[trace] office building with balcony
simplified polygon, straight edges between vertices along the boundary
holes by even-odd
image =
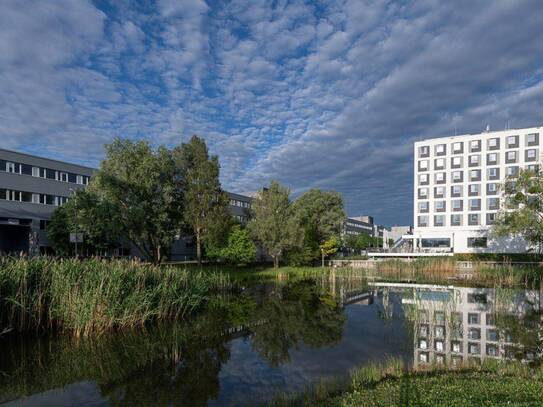
[[[541,163],[541,136],[543,128],[536,128],[517,129],[432,139],[416,142],[414,148],[414,216],[413,251],[441,251],[461,253],[480,252],[511,253],[526,252],[529,248],[522,239],[514,236],[509,238],[497,239],[491,237],[489,232],[505,199],[500,187],[508,177],[515,177],[521,169],[538,170]]]

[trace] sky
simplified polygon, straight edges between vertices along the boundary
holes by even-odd
[[[368,214],[384,225],[412,224],[413,186],[413,142],[425,138],[480,132],[488,125],[495,130],[543,125],[543,5],[541,0],[445,1],[324,0],[320,1],[242,0],[223,1],[185,0],[133,1],[35,0],[0,0],[0,147],[96,167],[104,156],[103,146],[115,137],[149,140],[153,145],[175,146],[196,134],[205,138],[212,152],[220,157],[222,186],[231,192],[255,191],[274,179],[290,187],[294,197],[313,187],[342,192],[349,216]]]

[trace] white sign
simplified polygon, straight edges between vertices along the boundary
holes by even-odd
[[[83,243],[83,233],[70,233],[70,242],[73,243]]]

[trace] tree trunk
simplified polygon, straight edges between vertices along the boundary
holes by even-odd
[[[196,234],[196,243],[197,255],[197,259],[198,265],[201,265],[202,258],[201,247],[201,237],[199,229],[197,229]]]
[[[277,255],[275,255],[274,257],[273,255],[274,268],[278,268],[279,266],[279,259]]]
[[[323,269],[325,266],[325,256],[324,251],[321,250],[321,263]]]

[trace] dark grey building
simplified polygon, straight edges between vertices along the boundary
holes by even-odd
[[[47,222],[56,208],[65,203],[76,190],[85,187],[89,182],[94,170],[90,168],[6,150],[0,148],[0,253],[16,253],[23,252],[34,254],[46,251],[48,246],[45,230]]]

